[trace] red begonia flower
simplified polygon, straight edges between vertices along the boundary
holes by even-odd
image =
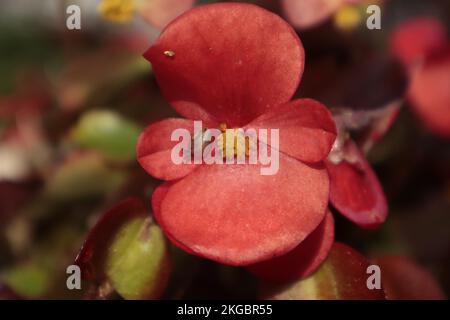
[[[376,175],[365,157],[352,140],[347,140],[341,148],[342,158],[337,161],[330,156],[326,163],[330,178],[330,202],[339,212],[351,221],[365,228],[375,228],[384,222],[387,216],[388,209],[384,193]]]
[[[445,50],[435,55],[430,56],[422,65],[412,72],[411,82],[408,93],[408,97],[412,108],[428,128],[433,132],[443,137],[450,138],[450,46]]]
[[[386,299],[391,300],[444,300],[446,299],[445,295],[439,285],[434,278],[431,273],[421,267],[406,257],[398,256],[381,256],[372,261],[379,266],[381,270],[381,281],[386,295]]]
[[[450,93],[448,89],[450,86],[450,46],[445,26],[439,21],[433,18],[424,17],[420,17],[406,21],[395,28],[390,38],[390,45],[392,54],[403,63],[408,70],[410,75],[410,86],[408,92],[408,98],[414,111],[429,130],[436,134],[447,138],[450,137]]]
[[[317,269],[326,258],[334,241],[334,222],[332,214],[329,210],[326,216],[319,226],[302,242],[296,248],[284,255],[279,257],[252,265],[247,268],[253,274],[267,281],[276,282],[287,282],[301,279],[307,277]]]
[[[400,60],[407,68],[412,67],[426,57],[442,49],[447,43],[446,29],[444,25],[434,18],[426,17],[419,17],[410,19],[397,25],[392,32],[389,40],[390,50],[393,56]]]
[[[172,242],[191,253],[230,265],[247,265],[281,255],[293,249],[319,225],[326,213],[329,187],[329,180],[323,161],[329,152],[337,133],[331,113],[320,103],[307,99],[289,102],[299,83],[303,71],[304,53],[300,40],[292,28],[278,16],[255,5],[226,3],[202,6],[188,12],[174,21],[164,30],[159,39],[144,55],[151,61],[155,75],[163,93],[177,111],[187,119],[167,119],[150,126],[142,133],[137,146],[138,161],[151,175],[171,182],[156,190],[152,200],[156,219]],[[268,141],[269,152],[280,152],[278,173],[271,175],[260,175],[261,164],[193,165],[176,165],[172,163],[170,132],[177,128],[184,128],[192,133],[194,120],[202,120],[205,128],[219,128],[222,123],[231,128],[279,128],[280,140],[278,150]]]

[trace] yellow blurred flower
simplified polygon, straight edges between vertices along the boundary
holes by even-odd
[[[362,13],[359,7],[350,5],[345,5],[336,12],[334,16],[334,23],[336,27],[342,30],[349,30],[353,29],[361,23],[362,19]]]
[[[102,0],[102,1],[97,8],[98,12],[107,20],[113,22],[117,22],[122,23],[129,22],[134,16],[136,9],[136,0]]]

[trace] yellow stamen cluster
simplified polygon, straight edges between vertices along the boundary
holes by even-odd
[[[242,133],[238,129],[234,129],[228,130],[226,124],[221,123],[219,127],[222,133],[218,139],[218,145],[221,147],[224,157],[234,156],[236,157],[244,153],[247,158],[250,153],[250,147],[255,147],[250,145],[251,142],[249,137],[244,137]],[[230,150],[227,150],[227,139],[233,139],[233,148],[228,147]]]
[[[250,136],[245,135],[242,129],[227,129],[226,124],[220,124],[219,127],[221,134],[215,138],[212,143],[215,143],[217,148],[224,158],[243,157],[241,156],[250,157],[251,155],[251,151],[253,150],[257,151],[257,145],[256,136],[254,139]],[[203,128],[201,132],[198,133],[192,138],[191,143],[192,145],[201,147],[202,152],[209,143],[211,143],[211,138],[209,135],[206,141],[204,140],[207,130]],[[233,141],[232,145],[227,145],[227,141]]]
[[[129,22],[133,17],[136,10],[136,0],[102,0],[102,2],[98,5],[97,9],[99,13],[103,16],[103,18],[109,21],[114,22],[122,23]]]

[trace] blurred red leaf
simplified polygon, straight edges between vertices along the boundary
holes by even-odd
[[[447,40],[446,27],[438,20],[431,17],[416,17],[402,22],[395,26],[394,30],[390,33],[389,44],[392,55],[398,59],[408,68],[412,67],[428,56],[441,50],[446,46]]]
[[[0,118],[11,117],[34,117],[40,114],[45,108],[49,106],[51,101],[50,90],[50,86],[48,80],[45,76],[42,71],[36,70],[30,70],[19,74],[16,81],[17,85],[15,91],[10,96],[0,97]]]
[[[24,300],[24,297],[22,297],[12,290],[12,289],[5,285],[0,283],[0,300]]]
[[[18,182],[4,181],[0,181],[0,222],[3,223],[10,218],[15,215],[20,208],[28,203],[28,200],[33,196],[33,192],[35,192],[39,185],[38,181],[31,179],[32,180]]]
[[[384,300],[384,291],[381,289],[368,289],[366,284],[368,276],[367,269],[370,264],[361,254],[346,245],[339,243],[334,243],[328,257],[318,270],[308,278],[290,284],[285,286],[276,286],[265,284],[262,289],[262,297],[267,299],[284,300],[324,299],[325,300]]]
[[[427,58],[423,65],[413,71],[411,83],[408,93],[408,97],[411,103],[412,108],[429,129],[436,134],[450,139],[450,46],[445,50]]]
[[[439,285],[431,274],[426,270],[408,258],[400,256],[384,256],[373,259],[374,264],[380,265],[382,284],[386,294],[386,298],[390,300],[442,300],[447,299]]]

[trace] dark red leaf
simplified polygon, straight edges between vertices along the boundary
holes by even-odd
[[[382,284],[386,294],[386,298],[390,300],[444,300],[446,298],[441,288],[434,278],[431,273],[424,269],[408,258],[400,256],[383,256],[373,260],[375,264],[380,265]]]
[[[381,289],[368,289],[367,284],[367,280],[369,276],[367,269],[370,264],[361,254],[346,245],[335,242],[326,260],[316,272],[307,278],[284,286],[264,285],[262,289],[262,297],[267,299],[284,300],[368,300],[384,300],[384,291]]]
[[[334,160],[327,160],[326,163],[330,178],[330,202],[340,213],[353,222],[364,228],[375,228],[385,221],[388,213],[388,209],[384,193],[376,175],[364,156],[353,141],[349,140],[344,144],[342,159]]]

